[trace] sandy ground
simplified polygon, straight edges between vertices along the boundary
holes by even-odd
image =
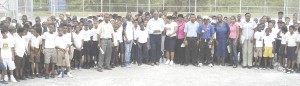
[[[152,66],[144,65],[140,66],[134,65],[130,68],[123,68],[119,67],[112,70],[105,70],[101,73],[96,71],[96,69],[92,69],[86,70],[87,69],[77,70],[72,70],[74,78],[64,77],[66,78],[60,78],[48,79],[40,78],[23,81],[16,83],[9,83],[10,86],[254,86],[300,86],[300,74],[288,74],[276,71],[277,70],[264,70],[246,69],[238,68],[234,69],[231,67],[215,66],[212,68],[206,66],[202,67],[186,66],[175,65],[171,66],[162,64],[158,66]]]

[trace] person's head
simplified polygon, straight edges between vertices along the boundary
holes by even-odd
[[[31,34],[35,36],[35,37],[39,36],[38,32],[38,28],[35,28],[31,30]],[[24,32],[25,32],[25,31],[24,30]]]
[[[193,24],[195,22],[196,18],[195,14],[191,14],[190,16],[190,20]]]
[[[16,31],[16,27],[11,25],[10,26],[9,24],[8,29],[10,33],[15,33]]]
[[[183,15],[184,14],[179,14],[178,17],[177,21],[178,20],[180,22],[182,22],[184,18]]]
[[[38,15],[35,19],[36,24],[37,23],[40,23],[41,21],[40,17]]]
[[[76,33],[79,33],[81,29],[82,28],[78,25],[76,25],[75,28]]]
[[[93,24],[94,28],[97,29],[98,27],[99,22],[98,21],[94,21]]]
[[[268,22],[268,17],[267,16],[263,16],[262,19],[264,20],[263,23]]]
[[[245,17],[247,22],[249,22],[251,17],[251,14],[249,13],[245,13]]]
[[[131,11],[130,13],[129,11],[126,15],[126,19],[129,21],[131,21],[132,17]]]
[[[172,21],[173,17],[171,16],[167,16],[166,19],[166,21],[169,25],[173,20]]]
[[[142,26],[146,27],[148,23],[148,20],[144,20],[143,23],[144,25]]]
[[[7,22],[11,23],[10,22],[13,20],[9,17],[6,17]]]
[[[164,9],[163,11],[163,15],[166,16],[168,15],[168,13],[167,9]]]
[[[279,19],[283,18],[283,12],[281,11],[279,12],[278,13],[278,18],[281,18]]]
[[[290,19],[289,17],[285,17],[285,24],[288,25],[289,25]]]
[[[258,24],[257,29],[260,33],[264,28],[264,24]]]
[[[258,23],[258,19],[256,18],[254,18],[253,21],[257,24]],[[262,20],[262,19],[261,18],[261,20]]]
[[[153,17],[156,21],[158,19],[159,15],[158,11],[156,9],[153,14]]]
[[[282,25],[281,31],[282,33],[286,33],[288,30],[287,31],[287,26],[285,24],[283,27]]]
[[[294,32],[295,26],[294,25],[290,25],[292,26],[289,26],[289,31],[292,35]]]
[[[230,19],[230,23],[235,23],[236,21],[236,17],[235,16],[231,16]]]
[[[57,32],[59,36],[63,36],[64,28],[62,27],[58,27],[58,31]]]
[[[18,28],[17,32],[19,36],[24,36],[24,28]]]
[[[278,27],[280,28],[285,25],[282,21],[278,21],[280,22],[277,22]]]
[[[296,20],[298,19],[298,14],[296,13],[293,14],[293,19],[297,19]]]
[[[21,18],[22,22],[26,22],[27,20],[27,15],[23,15]]]
[[[217,15],[218,21],[219,22],[223,22],[223,15],[219,14]]]
[[[137,27],[139,23],[137,19],[136,19],[133,21],[134,27]]]
[[[265,31],[266,36],[269,36],[272,28],[267,28]]]
[[[89,23],[86,21],[84,24],[84,30],[89,30]]]
[[[268,24],[268,28],[274,28],[275,27],[273,23],[274,22],[269,21]]]
[[[3,38],[7,38],[7,34],[8,32],[7,28],[2,28],[1,33]]]
[[[64,20],[64,14],[60,14],[59,17],[61,20]]]
[[[105,23],[109,23],[110,18],[109,20],[109,14],[106,13],[104,16],[104,19]]]
[[[204,24],[209,24],[210,20],[209,22],[209,17],[207,16],[203,16],[203,20]]]
[[[53,33],[55,31],[55,27],[54,24],[50,24],[48,28],[49,28],[49,33]]]
[[[238,14],[237,17],[238,21],[242,20],[241,19],[241,14]]]

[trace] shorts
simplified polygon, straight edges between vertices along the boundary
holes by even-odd
[[[12,58],[2,58],[4,67],[5,67],[5,69],[8,69],[9,68],[9,70],[14,70],[16,67],[14,61],[13,62]],[[7,67],[8,67],[8,68],[7,68]]]
[[[262,48],[263,47],[257,47],[256,50],[257,48],[256,53],[254,50],[254,56],[255,58],[262,57],[262,51],[263,53]]]
[[[165,51],[171,52],[174,52],[175,51],[176,37],[166,37],[165,39],[165,43],[164,41],[165,45],[164,43]]]
[[[76,49],[74,49],[73,57],[74,55],[73,59],[79,61],[80,61],[82,57],[82,52]]]
[[[121,42],[120,44],[119,42],[119,47],[118,51],[120,54],[124,54],[125,50],[125,47],[123,42]]]
[[[48,48],[44,50],[45,54],[44,55],[44,63],[46,64],[53,63],[57,63],[57,53],[55,48]]]
[[[281,45],[279,49],[279,53],[278,51],[279,56],[283,58],[283,57],[286,58],[287,58],[285,52],[286,45],[285,47],[285,45]]]
[[[266,57],[272,58],[273,57],[273,53],[272,52],[273,48],[271,47],[265,47],[264,50],[263,56]]]
[[[25,56],[21,57],[17,56],[16,55],[14,60],[16,68],[16,69],[20,69],[24,68],[25,62]]]
[[[2,70],[6,68],[2,62],[0,62],[0,70]]]
[[[70,67],[70,61],[69,56],[71,55],[68,54],[68,50],[64,52],[60,50],[57,50],[57,66],[63,66]]]
[[[82,51],[83,55],[89,55],[91,50],[91,43],[86,41],[84,41],[83,46],[83,53]]]
[[[295,52],[297,47],[287,47],[287,56],[288,60],[296,61],[296,53]]]
[[[31,56],[30,54],[31,58],[29,58],[29,62],[33,62],[31,63],[35,62],[33,63],[39,63],[40,61],[40,54],[37,53],[40,53],[36,50],[32,50],[31,52]]]
[[[97,46],[98,46],[98,41],[92,41],[92,43],[90,55],[95,56],[95,57],[98,56],[99,50]]]

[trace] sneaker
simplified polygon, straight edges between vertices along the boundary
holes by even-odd
[[[60,78],[62,77],[62,73],[61,71],[57,77]]]
[[[173,65],[175,63],[172,61],[170,61],[169,65]]]
[[[69,71],[67,74],[68,77],[73,78],[73,77]]]
[[[213,67],[213,63],[212,65],[210,62],[209,67]]]
[[[4,81],[8,81],[8,76],[6,74],[4,77]]]
[[[15,78],[13,78],[15,77],[11,75],[11,82],[17,82]]]
[[[200,67],[204,64],[200,63],[196,66]]]
[[[4,84],[8,84],[8,82],[4,80],[1,80],[0,83]]]
[[[167,60],[165,63],[166,65],[170,63],[170,60]]]
[[[46,74],[45,77],[45,79],[49,79],[49,74]]]

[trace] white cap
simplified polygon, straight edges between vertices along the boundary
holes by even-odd
[[[207,16],[203,16],[203,19],[207,19],[209,20],[211,19]]]
[[[99,17],[99,20],[103,20],[103,17]]]

